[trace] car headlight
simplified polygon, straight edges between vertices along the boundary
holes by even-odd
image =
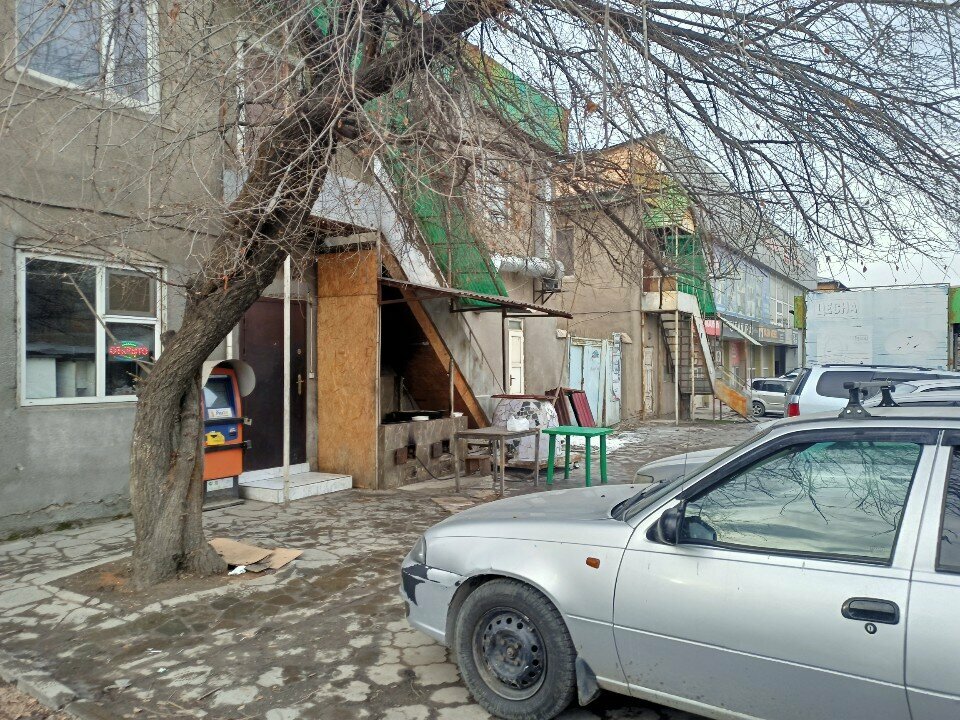
[[[417,563],[425,565],[426,563],[426,544],[424,536],[420,536],[410,553],[410,558]]]
[[[634,479],[634,484],[647,484],[654,483],[655,479],[652,475],[644,474],[637,472]]]

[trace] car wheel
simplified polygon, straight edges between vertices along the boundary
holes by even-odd
[[[752,404],[752,409],[754,417],[761,417],[765,415],[765,409],[763,404],[755,400]]]
[[[576,689],[575,666],[576,654],[566,626],[559,612],[540,592],[514,580],[493,580],[482,585],[467,597],[458,616],[455,637],[456,656],[461,675],[468,689],[479,704],[492,715],[509,720],[548,720],[555,717],[571,703]]]

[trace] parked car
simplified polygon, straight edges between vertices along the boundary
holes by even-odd
[[[785,410],[785,404],[786,394],[790,386],[790,382],[779,378],[760,378],[752,381],[751,388],[752,392],[751,403],[752,414],[756,417],[762,417],[771,413],[783,414]]]
[[[634,482],[638,485],[671,482],[696,469],[730,448],[728,447],[715,448],[682,453],[646,463],[635,472]]]
[[[960,377],[954,378],[895,383],[891,391],[892,398],[898,403],[905,399],[908,395],[933,393],[938,394],[943,392],[960,391]],[[863,403],[865,407],[877,406],[881,401],[880,394],[875,394]]]
[[[547,720],[562,712],[575,698],[586,705],[602,688],[714,718],[769,720],[945,720],[960,717],[960,663],[955,662],[960,633],[960,409],[875,408],[867,418],[839,419],[836,412],[782,420],[673,483],[554,490],[478,505],[428,529],[401,564],[402,592],[412,625],[451,648],[465,685],[483,708],[502,719]]]
[[[826,364],[803,369],[788,390],[786,415],[791,416],[841,409],[846,404],[847,392],[843,385],[848,382],[868,383],[881,381],[906,382],[947,379],[952,380],[960,379],[960,373],[920,367],[904,366]],[[866,397],[877,391],[873,389]]]
[[[797,377],[803,368],[794,368],[789,371],[778,376],[779,379],[793,380]]]
[[[943,407],[960,407],[960,391],[954,391],[917,392],[904,395],[893,395],[892,398],[898,407],[922,407],[926,408]],[[879,397],[874,397],[862,403],[866,409],[872,413],[875,407],[879,405],[881,401]]]

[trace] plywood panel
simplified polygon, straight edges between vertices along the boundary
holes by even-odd
[[[355,487],[375,488],[377,484],[378,375],[379,357],[379,310],[377,292],[378,262],[374,251],[323,256],[318,265],[317,330],[317,375],[318,471],[351,474]]]
[[[318,297],[351,296],[377,294],[377,283],[379,275],[380,263],[375,249],[327,254],[319,256],[317,264]]]

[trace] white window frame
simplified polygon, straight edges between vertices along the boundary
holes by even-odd
[[[238,159],[242,162],[245,149],[244,143],[245,101],[245,91],[244,74],[246,67],[245,59],[248,54],[253,51],[276,58],[288,64],[290,75],[286,80],[287,84],[295,80],[301,84],[305,82],[302,65],[303,61],[288,48],[278,48],[275,44],[244,31],[237,39],[235,45],[236,69],[236,91],[237,113],[236,135],[235,139]],[[295,97],[290,104],[296,104]]]
[[[98,40],[101,67],[105,69],[103,84],[95,87],[88,87],[38,71],[21,62],[19,58],[15,66],[17,71],[47,84],[77,91],[85,94],[101,96],[105,101],[156,113],[161,97],[159,77],[159,14],[156,0],[144,0],[144,4],[149,20],[147,27],[147,100],[141,100],[119,93],[112,89],[115,69],[115,59],[109,51],[108,42],[112,20],[112,11],[109,0],[100,0],[101,12],[100,36]],[[20,37],[18,14],[17,10],[20,0],[14,0],[14,21],[16,33],[15,47],[19,47]]]
[[[570,235],[569,242],[569,246],[572,262],[570,267],[564,266],[564,279],[574,280],[576,276],[576,226],[571,223],[563,223],[561,222],[554,225],[551,241],[551,250],[550,257],[558,261],[561,261],[560,255],[566,255],[557,236],[561,233],[569,231]]]
[[[491,225],[498,227],[505,227],[509,225],[512,219],[510,189],[508,182],[511,168],[508,162],[500,160],[486,160],[480,164],[476,171],[476,187],[478,194],[480,210],[485,221]]]
[[[165,268],[157,265],[145,265],[140,269],[157,273],[157,289],[155,294],[156,318],[140,316],[107,314],[107,270],[135,271],[131,267],[87,257],[23,251],[16,254],[18,399],[21,406],[69,405],[137,402],[136,394],[106,396],[106,363],[107,335],[104,327],[106,323],[143,325],[153,323],[155,327],[155,358],[159,357],[161,350],[160,339],[164,328],[167,305]],[[26,263],[32,259],[43,260],[87,266],[95,269],[96,297],[91,300],[98,317],[93,319],[96,325],[95,365],[96,369],[96,394],[88,397],[27,398],[26,355]]]

